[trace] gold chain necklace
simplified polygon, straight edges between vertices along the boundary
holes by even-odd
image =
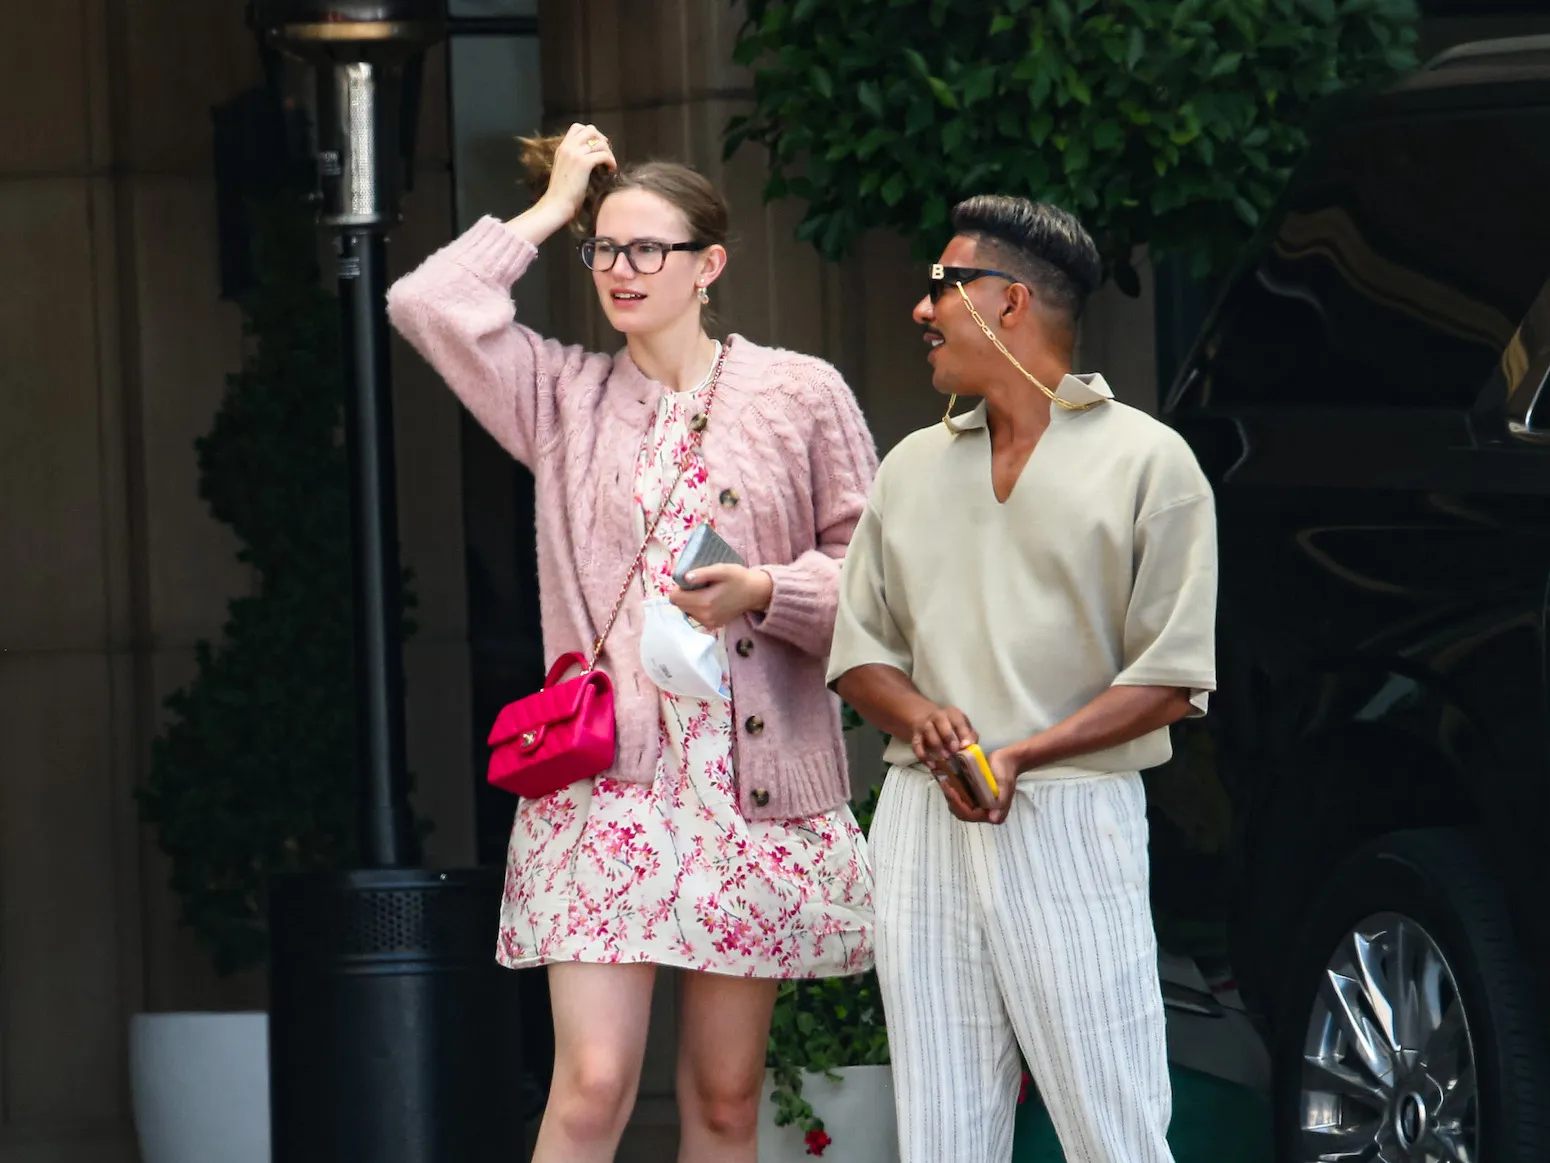
[[[956,287],[971,315],[986,336],[1016,369],[1056,405],[1071,411],[1084,411],[1105,402],[1102,398],[1081,404],[1062,399],[1020,364],[988,326],[973,305],[961,282],[955,282]],[[956,402],[956,394],[951,394],[942,422],[956,435],[950,424],[952,410]]]

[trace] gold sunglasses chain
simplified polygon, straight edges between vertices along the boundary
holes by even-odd
[[[1014,367],[1056,405],[1071,411],[1085,411],[1105,401],[1099,399],[1080,404],[1062,399],[1026,369],[1019,362],[992,331],[977,311],[968,296],[962,282],[954,282],[956,287],[971,315],[988,339]],[[956,431],[950,424],[952,409],[956,402],[956,394],[951,394],[942,422],[956,435]]]

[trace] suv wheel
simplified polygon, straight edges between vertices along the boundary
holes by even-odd
[[[1533,1002],[1528,973],[1513,941],[1511,920],[1498,884],[1466,833],[1441,829],[1391,834],[1361,850],[1334,875],[1311,914],[1286,989],[1277,1027],[1276,1115],[1283,1163],[1333,1163],[1362,1160],[1386,1163],[1539,1163],[1550,1156],[1550,1066],[1544,1020]]]

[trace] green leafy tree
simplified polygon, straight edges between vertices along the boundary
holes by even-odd
[[[285,194],[252,206],[256,284],[241,302],[249,351],[241,371],[231,376],[211,432],[197,442],[201,497],[243,543],[238,556],[259,578],[257,593],[232,600],[220,643],[197,643],[197,677],[166,700],[172,720],[153,746],[150,775],[138,794],[141,811],[171,862],[171,885],[182,899],[182,914],[221,975],[254,966],[267,956],[267,879],[277,873],[348,867],[358,855],[349,481],[342,426],[343,386],[338,301],[321,286],[312,209],[299,197]],[[405,577],[401,610],[413,604]]]
[[[1130,256],[1139,244],[1187,256],[1202,275],[1229,262],[1278,195],[1306,144],[1309,113],[1325,96],[1415,67],[1415,0],[845,0],[745,0],[748,18],[737,39],[735,58],[755,71],[754,109],[726,126],[726,155],[751,141],[769,148],[768,201],[794,195],[808,204],[797,234],[834,260],[873,227],[910,236],[921,258],[938,248],[955,201],[980,192],[1014,192],[1063,205],[1083,218],[1122,289],[1135,293]]]

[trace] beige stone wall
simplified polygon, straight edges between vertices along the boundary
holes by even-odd
[[[257,81],[259,65],[240,5],[189,0],[61,0],[13,14],[0,56],[0,248],[8,285],[0,300],[0,790],[0,1163],[131,1160],[124,1057],[128,1017],[137,1010],[262,1006],[261,978],[217,982],[177,920],[178,903],[165,889],[166,870],[131,801],[166,694],[191,675],[193,642],[219,633],[228,599],[252,586],[227,529],[213,522],[197,494],[193,439],[205,431],[242,350],[238,312],[218,298],[210,107]],[[462,863],[469,851],[467,687],[457,410],[415,361],[403,360],[398,393],[404,557],[418,574],[421,632],[408,653],[410,758],[423,785],[422,803],[440,823],[433,856]],[[429,78],[423,182],[394,251],[424,250],[446,236],[449,220],[440,75]]]

